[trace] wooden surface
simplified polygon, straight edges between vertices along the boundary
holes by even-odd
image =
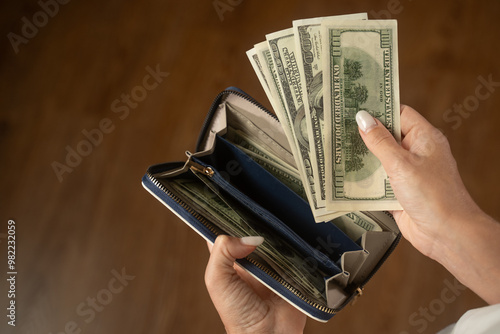
[[[184,159],[184,150],[193,150],[201,124],[214,96],[228,85],[238,86],[269,106],[244,52],[263,39],[266,33],[290,27],[292,19],[367,11],[372,19],[383,11],[398,20],[401,101],[416,108],[448,137],[467,188],[485,211],[500,220],[498,178],[500,138],[498,134],[500,87],[480,88],[480,77],[500,82],[499,57],[500,7],[499,1],[274,1],[260,2],[247,0],[219,16],[212,1],[72,1],[59,7],[59,11],[15,52],[7,34],[21,35],[25,15],[31,23],[41,8],[37,1],[6,1],[0,5],[1,50],[0,55],[0,234],[0,277],[5,277],[7,221],[13,218],[17,227],[17,327],[6,326],[7,286],[4,278],[0,285],[1,333],[90,333],[224,333],[223,327],[205,289],[203,277],[208,255],[205,242],[144,190],[139,182],[149,164]],[[305,333],[432,333],[459,318],[468,309],[485,305],[473,292],[457,290],[455,299],[448,286],[454,280],[443,267],[419,254],[404,240],[384,267],[367,286],[364,296],[324,325],[309,319]],[[68,147],[89,153],[59,180],[53,168],[54,161],[64,165]],[[83,131],[97,129],[103,121],[107,132],[97,146],[85,147]],[[170,73],[150,91],[141,89],[149,68]],[[471,115],[450,121],[443,118],[448,109],[467,102]],[[142,100],[125,114],[122,101],[112,107],[113,101],[132,92]],[[113,270],[131,275],[125,285],[114,279]],[[93,298],[107,304],[92,311],[90,304]],[[484,99],[474,99],[478,88]]]

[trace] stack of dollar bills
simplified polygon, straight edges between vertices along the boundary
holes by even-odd
[[[317,222],[328,221],[354,211],[371,211],[396,210],[401,208],[395,196],[386,173],[379,160],[368,150],[359,134],[355,117],[358,111],[365,110],[383,123],[399,143],[401,139],[398,67],[397,24],[396,20],[369,20],[366,13],[354,14],[292,21],[294,27],[266,35],[266,41],[255,45],[247,54],[289,141],[305,194]]]

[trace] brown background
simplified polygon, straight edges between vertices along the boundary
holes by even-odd
[[[500,6],[499,1],[392,1],[244,1],[219,17],[212,0],[170,1],[72,1],[59,7],[59,12],[14,51],[7,34],[21,35],[24,15],[30,22],[41,8],[37,1],[7,1],[0,4],[0,71],[1,75],[0,98],[0,278],[5,276],[7,219],[15,220],[17,228],[17,325],[15,333],[59,333],[74,322],[83,333],[222,333],[224,329],[204,287],[203,275],[208,256],[205,242],[141,188],[140,180],[147,167],[154,163],[184,159],[184,151],[193,149],[202,122],[214,96],[228,85],[238,86],[269,106],[244,52],[268,33],[290,27],[293,19],[366,11],[373,18],[383,11],[399,21],[399,45],[401,101],[416,108],[448,137],[466,185],[481,207],[495,218],[500,219],[498,180],[500,139],[498,135],[500,90],[497,86],[486,100],[474,100],[480,77],[500,81],[499,58]],[[454,302],[443,304],[441,294],[454,279],[441,266],[418,253],[405,240],[368,286],[363,297],[324,325],[309,319],[306,333],[431,333],[458,319],[465,310],[485,304],[470,291],[461,292]],[[114,127],[81,163],[59,181],[52,167],[54,161],[64,164],[68,145],[74,150],[85,138],[81,131],[96,129],[103,118],[109,118]],[[111,102],[141,85],[149,67],[157,66],[170,75],[122,120],[111,109]],[[75,308],[108,287],[114,269],[135,276],[88,324]],[[472,111],[455,130],[456,122],[443,119],[447,109],[465,102]],[[0,281],[0,328],[13,329],[6,325],[7,289],[5,278]],[[426,318],[418,313],[430,309]]]

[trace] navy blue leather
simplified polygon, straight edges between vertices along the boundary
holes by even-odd
[[[336,263],[344,252],[362,249],[333,224],[316,224],[308,203],[301,198],[241,151],[223,138],[218,137],[213,154],[194,160],[203,165],[210,165],[215,171],[213,177],[208,179],[217,185],[221,197],[230,198],[237,210],[244,208],[246,214],[252,219],[256,217],[259,223],[276,233],[277,239],[282,238],[292,243],[307,259],[316,259],[318,267],[327,275],[334,275],[340,271]],[[172,179],[166,178],[156,178],[154,175],[183,168],[184,162],[152,165],[142,180],[144,186],[190,226],[209,241],[214,242],[216,235],[211,228],[204,225],[204,220],[186,203],[179,203],[173,194],[163,188]],[[345,291],[351,295],[336,311],[322,306],[315,305],[291,291],[274,277],[259,266],[253,264],[247,259],[240,259],[236,261],[260,280],[297,307],[316,319],[326,321],[358,294],[352,287]],[[202,144],[209,129],[210,121],[222,100],[228,95],[233,94],[252,102],[264,112],[269,112],[240,90],[236,88],[230,88],[223,92],[214,100],[199,137],[197,148]],[[375,272],[396,245],[400,235],[391,248],[384,256],[373,272]],[[189,171],[182,174],[181,177],[196,177]],[[368,277],[362,286],[368,281]]]
[[[197,219],[187,210],[178,203],[152,182],[150,178],[145,174],[142,179],[142,184],[146,187],[158,197],[164,203],[170,207],[176,213],[192,228],[197,231],[207,239],[213,243],[217,236],[213,232]],[[165,172],[169,169],[164,169]]]

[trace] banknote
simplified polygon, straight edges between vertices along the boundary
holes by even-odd
[[[251,152],[262,157],[263,158],[270,161],[274,164],[279,165],[279,168],[285,172],[300,178],[300,175],[297,168],[293,165],[284,160],[279,156],[273,153],[271,150],[267,149],[267,145],[261,142],[254,137],[249,135],[243,131],[234,128],[228,125],[227,132],[225,138],[237,146],[242,147]]]
[[[397,28],[395,20],[376,20],[374,21],[355,21],[331,22],[322,25],[323,44],[324,92],[325,130],[326,137],[325,145],[326,169],[331,172],[326,174],[326,185],[327,207],[333,210],[396,210],[401,208],[395,196],[386,173],[380,162],[366,147],[359,134],[355,117],[358,110],[365,110],[378,119],[386,126],[396,139],[400,142],[398,65],[397,40]]]
[[[296,55],[301,84],[303,85],[302,94],[308,137],[310,156],[310,161],[312,165],[316,198],[320,206],[325,206],[325,177],[324,148],[324,119],[323,106],[322,51],[321,22],[340,20],[365,20],[368,18],[366,13],[354,14],[313,18],[293,21],[293,27],[296,50]]]
[[[318,210],[320,206],[315,197],[315,191],[313,171],[309,156],[309,148],[304,115],[303,111],[302,92],[302,87],[295,54],[295,42],[292,28],[266,35],[272,57],[274,68],[277,74],[277,83],[280,88],[285,104],[285,109],[289,122],[295,146],[298,154],[295,158],[297,165],[301,166],[301,174],[306,192],[311,203],[314,209]]]
[[[264,67],[265,63],[260,60],[258,53],[255,47],[246,52],[248,58],[263,88],[266,95],[271,103],[273,103],[275,98],[272,95],[269,81],[264,72]]]
[[[283,99],[285,103],[285,109],[291,130],[292,137],[295,148],[295,159],[299,168],[307,197],[316,221],[319,222],[329,221],[346,213],[346,212],[327,210],[324,203],[318,200],[316,190],[314,174],[316,173],[311,163],[309,144],[305,114],[302,95],[302,86],[296,56],[293,28],[289,28],[281,31],[266,35],[266,37],[272,56],[273,64],[276,75],[277,84],[281,90]]]
[[[255,254],[261,258],[282,277],[299,290],[314,298],[316,302],[326,305],[324,274],[321,270],[307,270],[305,257],[283,239],[275,237],[267,228],[251,215],[243,210],[238,210],[238,205],[226,202],[230,199],[221,195],[213,185],[203,176],[199,176],[199,179],[177,179],[169,185],[178,197],[187,197],[197,208],[206,217],[224,233],[237,237],[252,236],[258,235],[264,237],[264,242],[255,250]]]
[[[288,148],[281,145],[274,140],[269,133],[262,129],[257,125],[245,116],[241,109],[230,104],[226,104],[226,109],[232,112],[227,113],[228,121],[233,123],[235,127],[248,137],[251,137],[253,142],[258,144],[267,154],[280,157],[284,164],[296,166],[293,152],[290,152]]]
[[[254,48],[256,57],[249,58],[254,68],[259,65],[253,65],[256,61],[257,58],[262,66],[260,67],[262,76],[268,84],[269,91],[268,98],[278,119],[282,125],[283,129],[292,148],[293,151],[295,148],[290,120],[286,112],[286,107],[282,92],[273,62],[272,57],[267,41],[265,41],[254,45]]]
[[[278,82],[277,73],[273,63],[272,56],[267,41],[255,44],[253,49],[249,51],[251,55],[255,54],[256,57],[248,57],[254,69],[258,68],[261,75],[263,79],[261,82],[265,79],[268,85],[269,91],[268,98],[287,138],[289,144],[292,152],[294,161],[296,161],[297,151],[292,131],[292,127],[286,109],[281,88]],[[302,167],[299,163],[297,166],[300,174],[302,174]],[[261,65],[260,67],[256,63],[256,58]]]
[[[269,172],[294,192],[305,200],[307,200],[303,185],[297,168],[287,163],[264,148],[249,136],[241,131],[229,128],[225,137],[256,162]]]
[[[354,241],[358,241],[366,232],[371,231],[382,231],[382,227],[376,223],[373,219],[367,216],[363,212],[355,211],[333,220],[332,223],[342,230],[342,231]]]

